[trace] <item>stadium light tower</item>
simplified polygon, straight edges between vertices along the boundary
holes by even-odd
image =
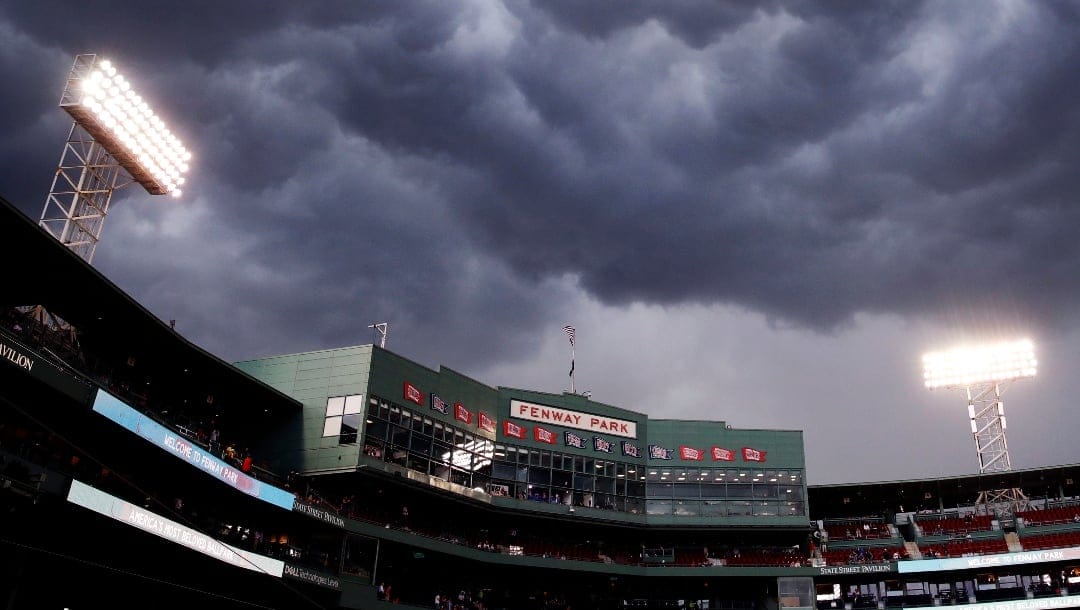
[[[943,388],[961,390],[967,397],[970,422],[979,462],[980,474],[1009,471],[1011,466],[1006,439],[1006,420],[1002,396],[1007,385],[1012,381],[1035,376],[1037,366],[1032,341],[1022,340],[969,348],[961,348],[927,354],[923,357],[925,385],[929,389]],[[1028,507],[1028,500],[1019,488],[980,491],[977,504],[988,511],[994,510],[1001,516],[1009,516]]]
[[[59,105],[74,119],[39,224],[52,235],[87,261],[92,261],[113,192],[118,188],[137,182],[150,194],[180,196],[191,155],[112,64],[94,54],[81,54],[76,57]]]

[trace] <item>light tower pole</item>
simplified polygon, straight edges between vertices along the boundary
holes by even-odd
[[[94,54],[76,55],[59,105],[74,119],[40,219],[40,226],[88,262],[92,262],[113,193],[118,188],[137,181],[150,194],[159,195],[169,193],[179,198],[191,155],[108,60],[101,60]]]
[[[978,458],[980,475],[1012,470],[1006,438],[1007,424],[1002,396],[1006,388],[1012,381],[1035,376],[1037,364],[1032,343],[1026,340],[969,348],[961,348],[927,354],[923,357],[925,385],[929,389],[944,388],[962,391],[967,399],[969,420]],[[1028,507],[1028,499],[1019,488],[982,490],[976,502],[978,508],[988,513],[993,512],[1000,517],[1008,517]]]

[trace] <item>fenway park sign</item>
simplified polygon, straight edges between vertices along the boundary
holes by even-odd
[[[636,422],[569,410],[551,406],[525,402],[517,400],[511,400],[510,407],[510,417],[566,427],[629,438],[637,438]]]

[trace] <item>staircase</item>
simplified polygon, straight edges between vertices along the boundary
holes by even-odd
[[[1018,552],[1023,550],[1017,533],[1013,532],[1007,532],[1004,537],[1007,545],[1010,552]]]

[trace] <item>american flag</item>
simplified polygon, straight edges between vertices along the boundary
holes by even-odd
[[[567,334],[571,345],[574,346],[575,344],[575,328],[569,325],[563,327],[563,331]]]

